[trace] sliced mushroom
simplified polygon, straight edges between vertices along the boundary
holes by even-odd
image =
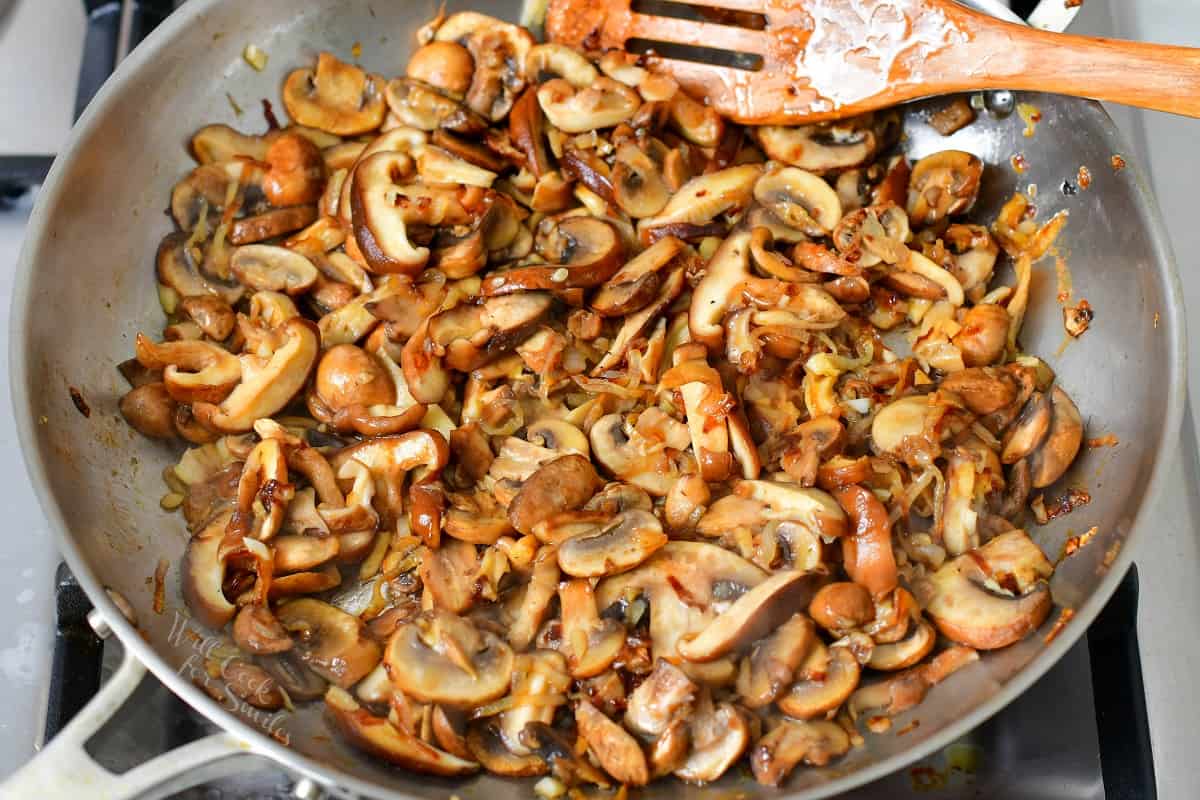
[[[602,482],[588,458],[577,454],[568,454],[544,465],[527,480],[509,505],[508,512],[509,519],[515,529],[522,533],[532,533],[534,526],[555,513],[579,508],[592,497],[601,486]]]
[[[691,746],[691,732],[686,720],[676,718],[652,744],[647,755],[652,778],[657,778],[669,775],[681,767],[686,760]]]
[[[734,494],[738,497],[753,501],[766,507],[763,512],[764,519],[794,522],[825,538],[835,538],[843,536],[847,531],[847,517],[833,497],[821,490],[794,486],[773,481],[755,480],[750,481],[742,480],[735,487]]]
[[[513,683],[511,693],[514,705],[500,715],[499,724],[500,737],[509,751],[519,756],[528,755],[533,751],[521,741],[521,734],[529,724],[548,724],[553,721],[556,709],[566,703],[566,694],[571,684],[563,656],[559,653],[547,650],[539,650],[516,656],[513,669]]]
[[[598,615],[597,607],[591,584],[585,579],[574,579],[563,582],[559,587],[558,594],[560,602],[562,626],[562,644],[572,676],[577,679],[586,679],[600,674],[613,665],[627,642],[625,628],[616,620]]]
[[[634,90],[610,78],[601,76],[585,87],[577,87],[567,80],[558,78],[545,82],[538,88],[537,99],[546,117],[556,128],[567,133],[583,133],[594,130],[610,128],[631,118],[642,102]]]
[[[373,670],[380,661],[381,650],[378,644],[368,636],[361,620],[331,605],[305,596],[285,603],[275,611],[279,621],[295,640],[295,651],[309,668],[338,687],[349,688]]]
[[[656,739],[665,734],[674,722],[687,719],[690,715],[694,698],[699,689],[680,669],[665,659],[657,659],[653,670],[630,695],[624,718],[625,725],[639,735],[651,739]]]
[[[607,717],[586,700],[582,700],[575,705],[575,718],[580,734],[587,743],[589,750],[605,771],[621,784],[637,786],[645,785],[651,779],[645,756],[636,740],[619,725]]]
[[[202,341],[180,341],[155,343],[139,332],[135,340],[137,360],[145,369],[162,370],[164,388],[172,399],[183,403],[220,402],[229,396],[243,376],[243,368],[237,357],[218,345]]]
[[[882,263],[898,264],[908,257],[908,249],[905,245],[911,235],[908,217],[904,209],[893,203],[881,203],[847,213],[835,227],[831,237],[835,247],[844,258],[862,268],[874,267]]]
[[[534,42],[530,33],[523,28],[477,12],[459,12],[448,17],[438,28],[435,34],[435,41],[456,41],[467,48],[474,60],[474,72],[465,100],[472,110],[493,121],[498,121],[508,114],[515,97],[525,86],[524,66]]]
[[[816,639],[813,623],[797,612],[768,636],[755,644],[747,656],[742,660],[737,681],[737,692],[742,703],[751,708],[760,708],[768,705],[778,698],[792,683],[796,671],[803,662]]]
[[[191,614],[203,624],[215,630],[219,630],[234,617],[237,609],[225,596],[222,589],[226,572],[226,563],[219,553],[232,512],[225,512],[215,517],[189,540],[182,562],[181,571],[181,589],[184,600]]]
[[[320,198],[324,187],[326,166],[321,151],[310,139],[296,133],[285,132],[274,139],[262,158],[269,166],[262,183],[265,196],[273,205],[281,207],[316,203]]]
[[[303,387],[315,362],[320,342],[320,336],[316,325],[301,318],[292,318],[282,325],[283,344],[271,354],[266,363],[257,369],[249,370],[243,365],[242,381],[218,406],[207,402],[193,404],[193,411],[197,419],[206,427],[219,431],[233,433],[249,431],[255,421],[273,415],[285,406]]]
[[[972,154],[955,150],[947,150],[932,154],[920,160],[913,166],[910,179],[907,207],[909,217],[919,225],[932,225],[947,217],[965,213],[974,203],[978,194],[983,171],[983,162]]]
[[[489,720],[471,725],[467,737],[467,744],[474,758],[480,762],[489,773],[509,777],[532,777],[545,774],[549,767],[541,757],[532,754],[521,756],[515,755],[509,750],[500,736],[497,723]]]
[[[841,202],[835,190],[821,178],[807,171],[794,167],[776,167],[763,173],[754,186],[754,198],[785,224],[810,236],[825,236],[832,232],[842,217]]]
[[[189,149],[194,158],[201,164],[230,161],[238,157],[244,157],[259,161],[264,161],[270,143],[266,137],[243,134],[227,125],[221,124],[212,124],[200,128],[192,137],[189,144]]]
[[[769,158],[819,174],[857,167],[869,162],[886,142],[886,134],[880,134],[888,125],[888,120],[869,115],[841,121],[804,126],[766,126],[756,129],[756,138]]]
[[[485,296],[497,296],[525,290],[542,290],[561,291],[573,288],[592,288],[609,279],[617,270],[623,255],[623,246],[615,229],[609,222],[594,217],[572,216],[556,221],[548,219],[540,225],[536,243],[538,250],[550,264],[520,267],[495,273],[484,280],[480,292]]]
[[[790,617],[795,608],[807,606],[823,578],[818,575],[810,575],[797,571],[786,571],[775,574],[741,596],[723,613],[696,637],[681,640],[677,647],[679,654],[690,661],[709,662],[747,646],[752,642],[768,634]]]
[[[550,610],[551,603],[558,593],[560,572],[553,548],[540,548],[534,558],[529,581],[519,596],[513,621],[507,632],[507,639],[518,652],[527,649],[532,642]]]
[[[513,650],[495,634],[477,629],[469,622],[445,611],[425,611],[411,622],[400,626],[389,640],[384,656],[384,662],[394,685],[406,694],[421,701],[441,704],[454,708],[473,708],[497,699],[508,690],[514,662]]]
[[[1019,387],[1008,371],[990,367],[978,367],[960,370],[946,377],[941,384],[941,389],[959,394],[967,408],[974,413],[982,416],[992,414],[1013,404],[1018,396]]]
[[[427,550],[421,555],[419,572],[423,585],[429,592],[436,607],[457,614],[467,611],[473,603],[476,595],[476,582],[479,571],[479,559],[474,545],[457,539],[451,539],[443,542],[436,550]]]
[[[609,414],[596,421],[589,432],[589,439],[594,458],[613,475],[642,489],[654,496],[665,496],[678,476],[678,471],[662,442],[651,440],[627,424],[622,414]]]
[[[1049,587],[1045,582],[1054,570],[1036,544],[1022,531],[1011,531],[996,537],[978,549],[946,563],[930,579],[930,598],[926,606],[927,612],[940,631],[950,639],[973,648],[987,650],[1005,647],[1021,639],[1038,628],[1048,614],[1052,603]]]
[[[1007,334],[1011,320],[1005,308],[997,304],[989,303],[982,303],[967,310],[960,323],[961,329],[952,339],[953,344],[961,351],[964,364],[968,367],[981,367],[995,364],[1003,356],[1006,346]]]
[[[410,58],[406,70],[408,77],[422,82],[452,95],[463,96],[469,88],[474,71],[474,61],[467,49],[456,42],[444,41],[433,41],[417,49]]]
[[[554,775],[564,784],[592,783],[603,789],[609,788],[610,784],[606,776],[575,750],[575,739],[546,723],[535,721],[527,725],[522,731],[520,737],[523,744],[535,752],[550,765]]]
[[[590,533],[573,536],[560,544],[557,551],[559,564],[563,572],[574,577],[601,577],[625,571],[642,563],[667,542],[667,537],[656,517],[651,512],[640,510],[628,510],[617,515],[607,524]]]
[[[257,655],[273,655],[291,650],[293,646],[293,641],[279,621],[269,609],[260,605],[246,605],[239,611],[234,622],[232,633],[235,643],[245,652]]]
[[[799,680],[783,695],[777,701],[778,708],[791,717],[804,720],[825,717],[842,705],[858,685],[860,676],[860,666],[850,648],[845,646],[826,647],[818,642],[798,672]]]
[[[815,484],[819,467],[822,461],[840,451],[845,441],[845,429],[839,420],[829,415],[821,415],[797,426],[794,432],[797,443],[783,453],[781,464],[784,470],[803,487],[811,487]]]
[[[1078,453],[1082,442],[1083,424],[1079,411],[1068,395],[1058,385],[1051,390],[1052,417],[1049,429],[1041,446],[1029,456],[1032,487],[1036,489],[1051,485],[1065,474]]]
[[[306,702],[320,698],[324,695],[328,686],[327,682],[303,664],[299,657],[293,651],[269,656],[260,656],[256,660],[277,682],[287,693],[289,698],[295,702]]]
[[[660,239],[619,269],[593,296],[590,303],[591,309],[604,316],[623,316],[639,310],[651,302],[658,293],[663,271],[685,249],[685,244],[676,237],[667,236]]]
[[[563,78],[577,88],[585,88],[593,84],[599,76],[597,69],[579,52],[561,44],[549,43],[536,45],[530,49],[524,63],[525,75],[532,81],[542,83],[554,78]]]
[[[384,718],[376,717],[360,706],[349,693],[333,685],[325,695],[326,716],[337,730],[355,747],[394,764],[423,773],[453,777],[471,774],[479,770],[479,764],[438,749]]]
[[[742,289],[745,280],[750,277],[749,266],[751,232],[746,230],[735,230],[723,242],[710,260],[704,277],[694,290],[688,318],[690,333],[695,339],[711,348],[720,348],[724,338],[723,320],[726,312]],[[752,174],[757,178],[757,170]]]
[[[751,767],[756,780],[763,785],[777,786],[787,777],[797,764],[803,763],[815,766],[824,766],[847,753],[851,744],[850,738],[845,729],[833,722],[820,720],[811,722],[795,721],[784,721],[759,740],[752,749],[750,756]]]
[[[306,257],[283,247],[264,245],[246,245],[236,249],[231,258],[231,269],[239,281],[254,291],[276,291],[294,295],[302,294],[312,287],[319,275],[318,270]]]
[[[864,586],[874,597],[894,589],[898,580],[898,571],[892,546],[891,523],[887,510],[871,491],[859,485],[850,485],[836,490],[833,494],[848,516],[853,527],[853,531],[842,539],[843,567],[851,580]]]
[[[750,731],[745,719],[730,703],[719,703],[714,707],[702,710],[690,719],[692,750],[683,764],[674,773],[676,777],[689,782],[707,783],[717,780],[740,758],[750,744]]]
[[[892,671],[908,668],[923,660],[932,650],[936,641],[936,634],[932,626],[926,622],[922,621],[913,627],[908,636],[894,643],[876,644],[867,663],[873,670]]]
[[[143,435],[152,438],[170,439],[176,437],[177,433],[174,421],[177,408],[176,403],[162,382],[152,382],[132,389],[122,397],[119,403],[119,410],[123,418],[136,430]]]
[[[276,209],[234,221],[229,228],[228,241],[235,245],[246,245],[289,234],[299,230],[315,222],[318,216],[316,205],[297,205],[284,208]]]
[[[732,214],[747,207],[753,198],[754,187],[762,172],[762,166],[755,164],[746,164],[728,168],[690,179],[674,193],[666,205],[658,215],[640,220],[638,224],[639,235],[648,245],[651,232],[656,229],[679,224],[701,225],[710,222],[721,214]]]
[[[386,109],[383,96],[384,80],[378,76],[367,74],[357,67],[343,63],[330,53],[320,52],[315,69],[298,69],[289,74],[283,89],[284,104],[290,117],[298,123],[341,136],[353,136],[368,132],[379,127],[383,120]]]

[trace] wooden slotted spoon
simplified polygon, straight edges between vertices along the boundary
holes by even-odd
[[[1001,21],[948,0],[559,0],[550,0],[545,27],[550,40],[589,50],[619,48],[648,54],[648,66],[671,74],[683,87],[735,121],[750,124],[797,124],[845,117],[931,95],[986,89],[1034,90],[1091,98],[1200,118],[1200,49],[1138,43],[1051,33]]]

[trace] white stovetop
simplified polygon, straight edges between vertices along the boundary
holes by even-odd
[[[1196,796],[1200,773],[1194,738],[1200,716],[1200,692],[1194,679],[1195,664],[1200,662],[1200,647],[1192,633],[1200,613],[1200,467],[1195,429],[1189,414],[1158,503],[1161,524],[1144,537],[1137,556],[1141,577],[1139,629],[1159,796],[1170,799]],[[0,553],[0,594],[8,598],[9,610],[0,629],[0,778],[29,758],[41,730],[52,637],[54,567],[59,562],[21,464],[9,393],[0,390],[0,504],[6,523]],[[18,134],[0,123],[0,152],[15,152],[18,144],[32,152],[52,152],[65,134],[73,101],[77,52],[72,37],[82,37],[80,0],[0,0],[0,119],[19,111],[37,118],[37,130]],[[1200,138],[1200,122],[1111,108],[1143,164],[1148,166],[1179,260],[1187,308],[1200,311],[1200,275],[1192,264],[1200,246],[1200,225],[1195,224],[1196,143]],[[1087,0],[1072,31],[1200,47],[1200,3],[1193,0]],[[7,330],[14,269],[29,203],[14,210],[0,210],[0,330]],[[1200,326],[1192,334],[1191,398],[1200,398]],[[46,83],[32,93],[17,76],[41,73]],[[0,374],[7,374],[7,348],[0,346]]]

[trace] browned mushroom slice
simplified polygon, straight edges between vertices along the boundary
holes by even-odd
[[[747,207],[752,201],[755,184],[762,172],[762,166],[754,164],[746,164],[727,168],[722,170],[693,178],[677,190],[658,215],[640,220],[638,224],[638,234],[648,245],[651,232],[658,228],[678,224],[703,225],[724,214],[732,214]]]
[[[293,572],[313,569],[337,557],[340,549],[340,543],[337,537],[325,534],[321,536],[303,535],[286,535],[275,537],[272,542],[274,553],[274,567],[279,572]]]
[[[162,382],[152,382],[132,389],[122,397],[119,403],[119,410],[123,418],[136,430],[143,435],[152,438],[172,439],[177,435],[174,422],[176,411],[176,403]]]
[[[500,714],[499,725],[499,734],[506,747],[515,755],[529,755],[532,750],[521,741],[521,734],[529,724],[549,724],[553,719],[558,706],[565,704],[567,692],[571,685],[571,678],[567,672],[565,660],[561,654],[550,650],[538,650],[531,653],[522,654],[515,657],[513,669],[513,684],[511,689],[512,707]]]
[[[662,442],[651,440],[627,424],[622,414],[609,414],[594,423],[588,435],[594,459],[611,474],[640,488],[654,496],[665,496],[679,475],[677,469],[663,447]]]
[[[931,225],[947,217],[963,213],[969,210],[974,203],[979,191],[983,170],[983,162],[972,154],[955,150],[947,150],[932,154],[920,160],[913,166],[909,186],[907,208],[910,218],[918,225]]]
[[[603,484],[588,458],[577,454],[569,454],[556,459],[539,468],[523,485],[508,507],[508,518],[517,531],[527,534],[532,532],[536,524],[559,512],[577,509],[587,502]]]
[[[815,595],[808,607],[808,613],[817,624],[836,636],[840,636],[871,621],[875,615],[875,609],[869,591],[859,584],[850,582],[835,582],[822,587]]]
[[[845,513],[828,493],[818,489],[798,487],[784,483],[762,480],[742,480],[736,486],[734,492],[737,497],[754,501],[765,506],[766,518],[797,523],[826,538],[839,538],[848,532],[848,521]]]
[[[561,160],[563,178],[573,181],[577,181],[604,200],[610,203],[614,202],[614,190],[611,170],[607,162],[593,149],[581,149],[570,143],[564,145]]]
[[[994,413],[1011,405],[1018,398],[1018,385],[1007,371],[991,367],[976,367],[957,371],[945,378],[941,384],[943,390],[955,392],[961,396],[964,403],[969,410],[982,416]]]
[[[232,512],[226,512],[217,516],[191,538],[184,553],[181,569],[181,589],[186,605],[193,616],[206,626],[218,630],[234,617],[237,608],[225,597],[222,589],[226,571],[225,561],[220,555],[220,550]]]
[[[803,662],[816,639],[813,623],[801,614],[795,614],[766,637],[755,644],[741,664],[737,682],[737,691],[741,701],[750,708],[760,708],[768,705],[778,698],[792,683],[796,670]]]
[[[273,577],[269,585],[268,598],[272,601],[296,596],[317,594],[339,586],[341,581],[341,575],[335,564],[327,564],[317,571],[308,571]],[[239,602],[245,602],[244,597],[239,597]]]
[[[651,217],[661,212],[670,199],[670,190],[662,174],[662,168],[645,151],[632,141],[626,140],[617,147],[616,157],[612,171],[612,187],[613,201],[624,211],[637,219]]]
[[[733,705],[726,703],[720,703],[694,714],[690,721],[692,750],[683,764],[674,772],[675,776],[687,781],[708,783],[717,780],[743,755],[750,743],[750,731],[746,721]]]
[[[479,559],[474,545],[457,539],[444,540],[438,549],[424,551],[421,556],[419,572],[423,584],[432,597],[435,606],[456,614],[466,612],[473,604],[477,590],[476,583],[479,571]]]
[[[797,764],[802,763],[821,767],[849,752],[851,742],[846,730],[834,722],[820,720],[811,722],[795,721],[784,721],[757,742],[751,751],[750,758],[751,767],[756,780],[763,785],[777,786],[787,777]]]
[[[807,720],[825,716],[839,707],[851,694],[858,685],[860,676],[860,666],[850,648],[845,646],[826,647],[819,643],[810,652],[808,657],[797,672],[798,680],[790,689],[777,700],[778,707],[790,717]]]
[[[908,668],[918,663],[932,651],[937,638],[933,626],[922,620],[920,623],[912,627],[907,637],[896,642],[884,644],[876,644],[867,663],[873,670],[892,671]]]
[[[962,318],[960,331],[953,337],[952,342],[962,353],[964,364],[969,367],[989,366],[998,362],[1005,351],[1007,334],[1011,320],[1005,308],[997,304],[983,303],[970,308]]]
[[[447,498],[450,505],[445,515],[444,529],[447,535],[464,542],[487,545],[494,544],[499,538],[512,532],[513,528],[507,517],[505,509],[495,500],[494,496],[481,492],[471,493],[454,492],[448,494]]]
[[[284,694],[272,676],[260,667],[240,658],[226,660],[221,666],[220,674],[229,689],[239,698],[251,706],[263,710],[274,711],[283,707],[285,703]]]
[[[244,214],[262,210],[261,196],[257,197],[258,202],[249,202],[258,190],[264,174],[262,168],[255,163],[242,159],[205,164],[193,170],[175,185],[172,191],[170,207],[172,216],[182,232],[194,231],[204,222],[207,214],[218,216],[226,207],[231,191],[235,199],[241,198],[240,211]],[[189,238],[188,234],[182,233],[181,243]]]
[[[243,607],[238,613],[234,622],[232,634],[235,642],[243,651],[257,655],[273,655],[293,649],[293,641],[279,621],[269,609],[259,605],[249,605]]]
[[[321,52],[315,69],[298,69],[289,74],[283,89],[284,103],[288,113],[295,122],[342,136],[353,136],[371,131],[382,124],[386,108],[382,93],[384,81],[379,76],[367,74],[357,67],[343,63],[330,53]]]
[[[169,395],[177,401],[186,403],[207,402],[220,402],[229,396],[243,376],[242,366],[236,356],[218,345],[203,341],[180,341],[155,343],[139,332],[134,341],[139,364],[149,369],[162,370],[164,386]]]
[[[369,638],[361,620],[327,603],[315,599],[304,597],[282,604],[277,610],[276,615],[281,625],[292,634],[295,641],[294,650],[308,667],[335,685],[344,688],[352,686],[374,669],[380,661],[381,653],[379,645]]]
[[[511,109],[515,97],[525,86],[524,66],[534,42],[530,33],[523,28],[477,12],[460,12],[452,15],[439,25],[435,34],[435,41],[455,41],[467,48],[474,61],[474,72],[466,96],[466,102],[474,111],[495,122],[501,120]]]
[[[765,172],[757,179],[753,190],[755,199],[785,224],[810,236],[818,237],[828,235],[842,218],[841,202],[835,190],[821,178],[809,172],[793,167],[776,167]]]
[[[230,262],[233,273],[242,284],[256,291],[276,291],[296,295],[306,292],[317,280],[319,274],[317,269],[307,257],[286,248],[268,245],[249,245],[236,248]]]
[[[803,126],[766,126],[755,129],[756,138],[769,158],[819,174],[857,167],[870,161],[886,142],[887,118],[870,114],[842,121]]]
[[[691,745],[691,731],[685,719],[676,719],[668,725],[666,729],[652,744],[647,755],[652,778],[657,778],[669,775],[682,766],[686,759]]]
[[[201,164],[229,161],[240,156],[259,161],[264,161],[270,142],[266,137],[243,134],[227,125],[221,124],[211,124],[201,128],[193,134],[189,144],[189,149],[194,158]]]
[[[739,649],[768,634],[790,616],[794,608],[807,606],[823,577],[819,575],[789,571],[775,574],[741,596],[724,612],[695,638],[681,640],[677,648],[680,655],[691,661],[708,662]]]
[[[642,103],[636,91],[608,77],[599,77],[587,87],[576,87],[566,80],[556,78],[542,84],[537,90],[537,99],[548,120],[558,129],[567,133],[581,133],[615,126],[630,119]]]
[[[356,168],[350,198],[350,205],[356,244],[368,267],[375,273],[416,275],[429,259],[429,248],[414,245],[409,239],[408,226],[412,215],[407,211],[413,204],[397,182],[408,177],[412,170],[412,160],[404,153],[380,152],[363,159]]]
[[[512,646],[519,651],[527,649],[535,637],[550,610],[550,606],[558,591],[560,572],[553,548],[540,548],[533,560],[533,566],[529,580],[519,598],[513,621],[508,630],[507,637]]]
[[[573,536],[560,544],[557,551],[559,564],[564,573],[577,577],[600,577],[626,571],[642,563],[667,542],[667,537],[653,513],[642,510],[629,510],[618,514],[607,524],[590,533]]]
[[[488,772],[505,777],[532,777],[545,774],[548,770],[548,766],[542,758],[533,754],[519,756],[512,753],[506,746],[500,736],[497,724],[489,720],[471,725],[467,735],[467,744],[474,758],[480,762]]]
[[[978,649],[999,649],[1020,640],[1038,627],[1048,615],[1052,602],[1047,581],[1054,569],[1040,549],[1024,532],[1017,530],[999,535],[986,544],[943,565],[929,580],[930,599],[926,605],[927,613],[941,632],[953,641]]]
[[[1077,407],[1066,393],[1056,385],[1051,392],[1052,418],[1049,429],[1041,446],[1029,457],[1032,483],[1033,488],[1043,488],[1057,481],[1068,469],[1078,453],[1082,441],[1083,423]]]
[[[795,445],[784,451],[781,464],[784,470],[803,487],[812,487],[816,482],[817,474],[821,461],[840,451],[845,441],[845,429],[839,420],[829,415],[820,415],[798,426],[793,433],[797,440]]]
[[[592,370],[592,376],[598,376],[620,363],[626,356],[630,348],[637,339],[647,334],[647,330],[681,294],[686,282],[685,270],[683,266],[677,266],[669,271],[662,283],[658,295],[651,303],[640,310],[626,317],[616,336],[604,356]],[[665,321],[660,321],[663,331],[665,336]]]
[[[432,131],[443,128],[465,135],[476,135],[487,129],[487,120],[455,99],[446,95],[419,81],[407,78],[397,78],[388,82],[384,90],[384,95],[388,107],[400,125],[424,131]]]
[[[276,681],[287,693],[291,700],[297,702],[308,702],[322,697],[327,690],[328,683],[305,665],[293,651],[267,656],[260,656],[256,660]]]
[[[562,219],[556,223],[548,219],[540,225],[536,243],[538,250],[550,263],[516,268],[495,273],[484,279],[481,289],[483,296],[499,296],[527,290],[561,291],[573,288],[592,288],[608,280],[618,270],[623,254],[623,246],[613,225],[604,220],[588,216],[575,216]]]
[[[655,739],[663,735],[676,720],[686,719],[690,714],[694,698],[699,688],[677,667],[664,659],[658,659],[652,671],[630,696],[623,721],[632,731],[646,738]]]
[[[466,760],[472,760],[473,756],[467,743],[465,732],[464,715],[458,712],[448,711],[441,706],[433,706],[431,727],[433,735],[439,746],[444,750],[459,758]]]
[[[394,764],[419,772],[450,777],[466,775],[479,771],[479,764],[438,749],[384,718],[376,717],[359,705],[349,693],[333,685],[325,695],[326,716],[337,730],[355,747]]]
[[[629,733],[598,710],[588,700],[582,700],[575,706],[575,717],[580,734],[587,743],[589,749],[604,770],[621,784],[640,786],[649,782],[650,777],[646,759],[638,743]]]
[[[402,493],[406,474],[420,469],[418,476],[422,481],[435,480],[449,459],[449,449],[443,437],[435,431],[418,430],[395,436],[390,436],[368,439],[340,450],[330,459],[331,465],[340,475],[344,465],[352,461],[361,463],[375,479],[386,487],[379,505],[393,515],[406,506]],[[413,525],[414,533],[419,528]]]
[[[1050,429],[1053,416],[1053,408],[1050,395],[1036,391],[1026,404],[1020,415],[1005,435],[1003,441],[1001,459],[1004,464],[1013,464],[1031,454],[1045,440]]]
[[[617,620],[599,617],[593,591],[589,581],[582,579],[564,581],[559,587],[558,594],[560,602],[562,625],[562,648],[565,652],[572,676],[578,679],[593,677],[607,670],[619,656],[626,642],[626,633],[624,628]]]
[[[724,329],[722,324],[726,312],[740,293],[745,280],[750,276],[749,262],[750,256],[751,232],[746,230],[735,230],[722,243],[709,262],[704,277],[694,290],[688,318],[690,333],[698,341],[710,347],[720,348],[724,339]]]
[[[465,47],[454,42],[444,41],[433,41],[417,49],[410,58],[406,70],[408,77],[415,79],[446,92],[460,96],[469,88],[474,69],[473,59]]]
[[[589,304],[592,310],[603,316],[623,316],[635,312],[649,304],[658,294],[664,269],[683,251],[686,245],[679,239],[673,236],[665,236],[640,253],[622,267],[595,293]]]
[[[288,132],[275,137],[262,159],[268,164],[269,168],[263,178],[263,191],[269,202],[278,207],[294,206],[317,203],[324,189],[326,166],[320,149],[309,139],[297,133]]]
[[[265,365],[251,374],[244,374],[241,383],[218,405],[198,403],[193,406],[194,415],[206,427],[223,432],[236,433],[250,430],[255,421],[273,415],[285,406],[300,390],[306,382],[319,350],[320,334],[315,324],[301,318],[293,318],[282,325],[283,344],[273,352]]]
[[[225,301],[215,296],[194,296],[183,298],[180,302],[180,309],[198,325],[207,337],[215,341],[224,341],[232,333],[236,320],[233,310]]]
[[[234,221],[230,227],[228,236],[229,242],[235,245],[247,245],[292,233],[314,222],[318,216],[316,205],[297,205],[286,208],[276,209]]]
[[[511,648],[492,632],[479,630],[467,621],[447,612],[434,610],[424,612],[411,622],[400,626],[389,640],[383,660],[394,685],[406,694],[423,702],[439,703],[454,708],[469,708],[482,705],[498,698],[508,690],[514,658]]]

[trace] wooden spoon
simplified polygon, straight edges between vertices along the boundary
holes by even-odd
[[[1196,117],[1200,116],[1200,49],[1138,43],[1051,33],[995,19],[948,0],[673,0],[550,0],[545,27],[550,40],[589,50],[625,48],[646,54],[646,66],[669,73],[691,94],[704,97],[722,114],[746,124],[797,124],[846,117],[929,95],[986,89],[1034,90],[1092,98]]]

